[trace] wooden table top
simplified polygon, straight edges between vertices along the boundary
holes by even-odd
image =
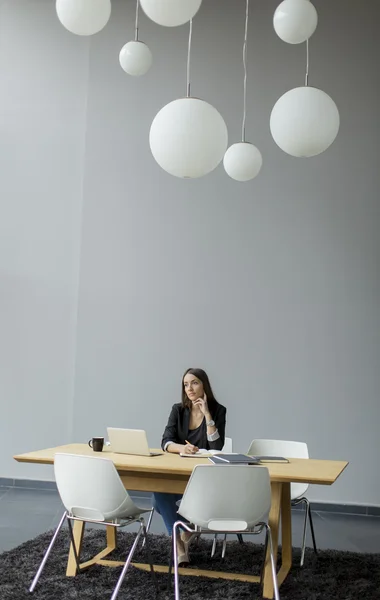
[[[17,462],[44,464],[53,464],[55,453],[67,453],[108,458],[112,460],[120,474],[137,472],[156,475],[189,476],[196,464],[210,464],[207,458],[185,458],[175,454],[165,453],[159,456],[151,457],[146,457],[113,453],[109,447],[105,446],[102,453],[95,452],[86,444],[70,444],[41,450],[13,456]],[[349,463],[344,461],[308,459],[289,459],[289,463],[275,463],[263,465],[269,469],[271,481],[282,482],[294,482],[327,485],[333,484]]]

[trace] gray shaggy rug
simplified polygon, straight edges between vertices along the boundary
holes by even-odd
[[[46,533],[0,556],[0,596],[1,600],[56,600],[109,600],[121,569],[95,566],[74,578],[66,578],[65,571],[69,542],[68,530],[60,533],[33,596],[29,595],[28,589],[53,533]],[[356,553],[332,551],[322,551],[316,556],[310,549],[306,554],[304,568],[299,567],[299,550],[294,550],[294,565],[290,574],[280,590],[281,600],[380,600],[380,554],[369,555]],[[242,545],[234,541],[229,542],[225,562],[218,556],[210,558],[211,540],[201,539],[198,546],[192,545],[191,558],[193,566],[204,569],[221,570],[258,574],[263,556],[263,547],[249,542]],[[193,577],[180,577],[181,600],[238,600],[260,598],[259,585],[225,580]],[[130,567],[118,596],[119,600],[148,600],[155,597],[149,574]],[[105,547],[105,532],[93,529],[85,532],[81,561],[88,559]],[[154,564],[168,564],[170,549],[170,539],[163,535],[150,535]],[[134,534],[118,532],[118,549],[109,557],[124,560],[134,538]],[[174,596],[173,590],[167,591],[167,575],[157,575],[161,590],[160,597],[164,600],[171,600]],[[137,562],[146,562],[145,550],[140,547],[133,558]]]

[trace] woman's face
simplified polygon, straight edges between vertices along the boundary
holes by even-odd
[[[187,374],[184,378],[183,383],[185,392],[188,398],[193,402],[203,397],[204,393],[203,383],[195,376],[191,374]]]

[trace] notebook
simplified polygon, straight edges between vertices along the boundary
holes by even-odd
[[[252,457],[247,455],[241,454],[215,454],[208,459],[215,464],[237,464],[256,465],[260,464],[256,457]]]
[[[213,455],[216,451],[204,449],[199,449],[196,453],[192,454],[186,453],[180,453],[181,458],[182,457],[191,458],[196,458],[209,457]]]
[[[261,463],[289,463],[289,460],[283,457],[277,456],[254,456],[252,457],[256,459]]]

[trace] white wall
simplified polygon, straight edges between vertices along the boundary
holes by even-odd
[[[201,180],[181,181],[164,174],[151,158],[147,139],[151,120],[162,105],[184,93],[187,28],[162,29],[142,17],[140,33],[154,52],[154,67],[144,79],[129,79],[120,69],[117,58],[120,47],[133,36],[133,1],[114,1],[112,18],[106,29],[92,39],[87,66],[88,43],[58,28],[50,2],[18,3],[19,13],[8,4],[7,36],[19,35],[18,53],[25,56],[31,21],[42,10],[45,24],[37,45],[50,51],[35,59],[27,80],[18,80],[14,64],[1,53],[0,77],[8,77],[26,93],[54,96],[55,105],[73,106],[70,115],[62,109],[59,153],[43,153],[54,116],[39,113],[39,122],[28,103],[18,106],[9,133],[18,143],[7,171],[13,174],[22,155],[20,121],[33,119],[42,149],[33,153],[40,172],[27,188],[37,199],[25,227],[27,235],[38,237],[41,255],[32,253],[16,219],[10,227],[2,271],[17,276],[11,250],[15,245],[22,254],[25,278],[36,280],[46,260],[46,288],[40,290],[44,305],[60,319],[54,331],[45,312],[37,320],[31,299],[18,289],[11,299],[5,340],[6,394],[14,402],[8,416],[10,453],[103,434],[107,425],[145,427],[154,446],[158,444],[171,404],[179,399],[180,376],[188,365],[204,366],[209,373],[220,401],[228,406],[228,434],[234,438],[237,449],[245,450],[253,436],[306,440],[314,457],[351,460],[349,469],[332,488],[315,487],[310,497],[333,502],[379,504],[380,486],[376,472],[380,337],[378,260],[379,177],[377,163],[379,89],[376,77],[375,2],[369,3],[358,35],[356,2],[319,2],[320,25],[311,45],[311,83],[328,91],[340,107],[342,125],[338,139],[327,153],[309,160],[295,160],[282,153],[269,137],[268,122],[271,107],[284,90],[303,83],[304,48],[283,45],[272,30],[271,17],[276,3],[255,3],[250,27],[248,135],[263,151],[264,167],[257,181],[240,185],[228,179],[221,168]],[[193,93],[211,101],[226,118],[232,142],[239,138],[242,76],[240,62],[245,2],[206,0],[194,23],[192,70]],[[31,466],[16,465],[9,456],[0,458],[0,476],[32,476]],[[47,288],[56,281],[57,273],[68,298],[64,317],[59,310],[60,293],[50,302]],[[2,179],[1,204],[8,217],[14,209],[11,181]],[[17,346],[13,330],[20,322],[16,302],[23,302],[25,323],[37,331],[21,331]],[[52,177],[48,195],[39,192],[47,170]],[[25,182],[20,181],[16,202],[24,204]],[[45,204],[51,207],[51,188],[57,204],[49,220]],[[58,61],[67,68],[56,87]],[[21,362],[23,370],[16,380],[8,375]],[[28,339],[33,348],[32,358],[21,350]],[[35,468],[36,477],[50,477],[50,471]],[[64,177],[52,168],[60,168],[64,154],[66,162]],[[45,88],[35,89],[34,81],[43,76]],[[0,102],[13,103],[10,89]],[[21,444],[19,429],[29,430]],[[63,257],[58,270],[55,252]],[[3,279],[7,295],[13,288]],[[21,11],[29,32],[23,31]],[[42,245],[41,230],[49,232]],[[9,153],[2,139],[1,153]],[[82,246],[79,254],[82,215]]]
[[[57,21],[53,2],[11,0],[0,5],[0,266],[0,333],[1,436],[3,447],[0,459],[0,476],[19,477],[50,476],[50,469],[41,470],[36,467],[15,464],[11,454],[43,446],[47,447],[67,442],[72,426],[73,384],[82,197],[82,191],[89,41],[67,36]]]

